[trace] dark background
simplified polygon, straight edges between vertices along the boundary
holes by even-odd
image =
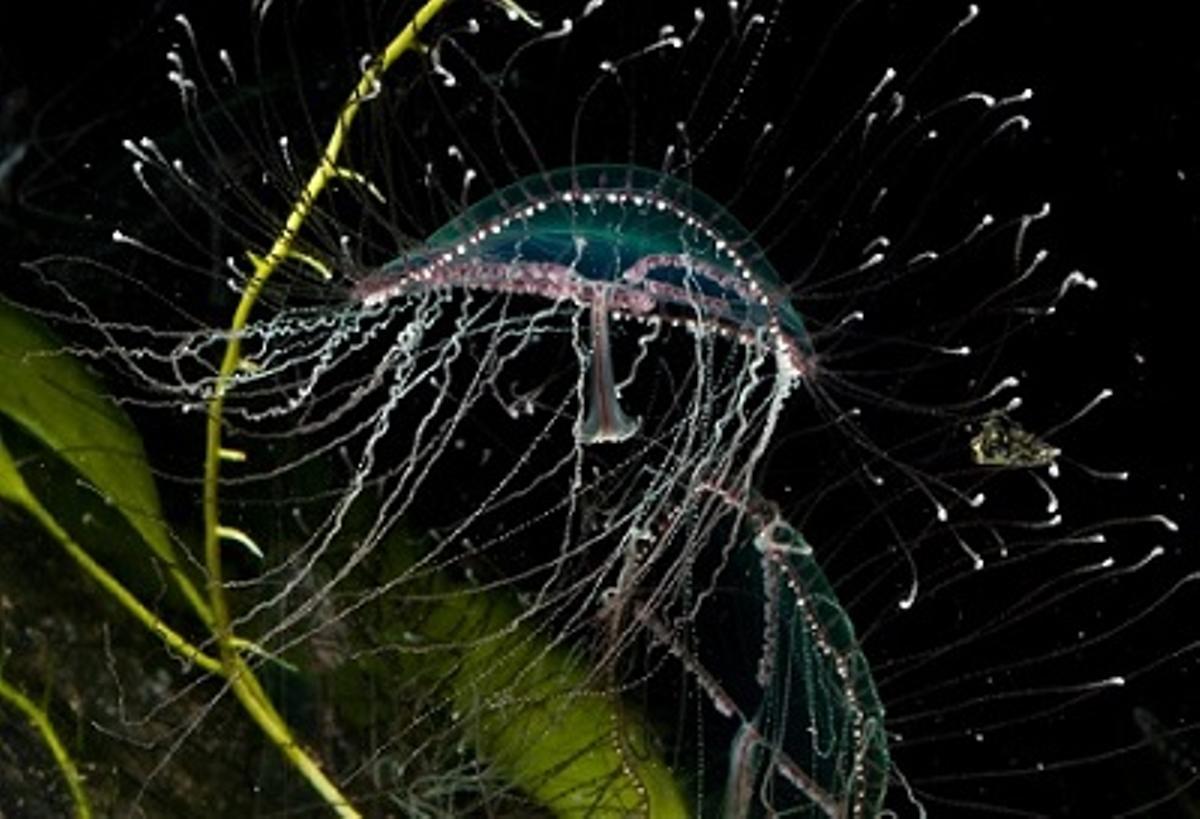
[[[1047,243],[1065,265],[1077,266],[1102,284],[1087,311],[1095,316],[1101,348],[1092,361],[1079,361],[1080,369],[1111,367],[1117,354],[1113,385],[1119,388],[1134,374],[1134,392],[1121,395],[1121,406],[1128,415],[1128,453],[1139,467],[1180,493],[1196,487],[1197,434],[1193,425],[1189,376],[1194,370],[1194,288],[1200,254],[1200,62],[1185,4],[1158,4],[1152,12],[1137,12],[1127,5],[1008,0],[986,4],[972,31],[974,54],[963,70],[990,89],[1034,88],[1035,98],[1023,109],[1032,117],[1031,144],[1019,161],[1033,170],[1055,212]],[[93,151],[127,167],[116,142],[139,126],[153,134],[148,90],[170,95],[160,33],[175,11],[185,8],[194,18],[199,11],[181,3],[84,4],[46,2],[23,5],[24,20],[6,25],[0,36],[0,144],[28,143],[30,151],[0,191],[5,280],[17,277],[12,262],[78,241],[83,246],[108,232],[90,235],[46,218],[48,210],[95,206],[95,191],[82,197],[70,182],[73,166]],[[1134,354],[1145,358],[1145,365],[1131,366]],[[162,79],[148,86],[145,76]],[[231,19],[245,20],[241,9]]]
[[[1187,3],[1158,3],[1151,14],[1124,4],[991,0],[972,33],[979,50],[963,68],[980,87],[1014,92],[1029,85],[1036,95],[1024,109],[1034,123],[1020,161],[1055,209],[1043,241],[1067,267],[1077,267],[1100,281],[1100,289],[1087,300],[1086,317],[1075,325],[1095,351],[1075,363],[1082,383],[1113,385],[1111,456],[1098,465],[1127,465],[1149,489],[1151,508],[1173,516],[1184,527],[1173,548],[1200,549],[1195,501],[1200,447],[1195,424],[1196,282],[1200,269],[1200,55]],[[0,188],[0,293],[22,290],[20,261],[62,249],[88,252],[103,244],[110,228],[82,223],[67,214],[105,208],[107,191],[91,177],[87,185],[76,182],[77,165],[90,157],[121,171],[113,180],[128,187],[127,160],[117,144],[122,137],[157,132],[156,115],[170,106],[149,106],[147,96],[171,97],[159,33],[182,3],[93,4],[47,2],[23,5],[24,20],[9,19],[0,34],[0,163],[17,144],[30,151]],[[1181,689],[1177,697],[1194,705],[1198,695]],[[1195,623],[1180,622],[1178,628],[1195,630]]]

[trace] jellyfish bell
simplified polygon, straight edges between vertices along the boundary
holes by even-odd
[[[622,442],[634,434],[639,424],[622,409],[615,384],[609,325],[613,317],[637,323],[689,328],[694,333],[710,333],[773,348],[777,368],[787,381],[804,370],[810,350],[803,324],[762,252],[739,224],[719,205],[679,180],[656,171],[629,166],[583,166],[527,177],[484,199],[431,235],[417,258],[386,266],[356,288],[356,295],[369,305],[385,303],[389,298],[426,289],[463,289],[542,296],[546,300],[571,302],[588,311],[589,344],[581,370],[587,371],[586,406],[576,434],[583,443]]]

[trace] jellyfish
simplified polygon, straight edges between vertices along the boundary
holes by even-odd
[[[1046,355],[1098,283],[1041,248],[1052,208],[1017,182],[1003,153],[1029,129],[1029,95],[960,83],[955,67],[985,16],[973,4],[927,20],[905,4],[587,2],[553,10],[517,1],[448,4],[257,4],[229,30],[199,15],[165,19],[158,50],[175,123],[119,133],[123,187],[104,176],[106,240],[81,254],[40,253],[13,301],[54,326],[62,342],[20,360],[78,356],[103,373],[105,395],[140,429],[162,508],[141,508],[86,476],[65,479],[169,535],[159,553],[120,550],[112,561],[138,559],[150,580],[137,587],[194,652],[118,639],[87,617],[67,677],[104,677],[84,698],[99,745],[121,757],[137,793],[102,787],[113,812],[165,813],[172,791],[243,814],[297,809],[453,816],[866,817],[979,810],[1051,812],[1158,741],[1124,741],[1105,716],[1172,677],[1189,642],[1160,637],[1192,578],[1165,549],[1174,522],[1139,503],[1120,467],[1093,463],[1115,393],[1099,383],[1076,391]],[[178,574],[227,609],[175,599]],[[409,50],[384,72],[388,44],[406,35]],[[1138,789],[1121,807],[1152,805],[1162,794]],[[927,34],[893,35],[896,14]],[[259,751],[253,719],[276,730]]]

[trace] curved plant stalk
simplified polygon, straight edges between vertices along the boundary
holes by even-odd
[[[221,458],[236,457],[236,451],[222,448],[222,420],[225,397],[233,375],[243,363],[240,351],[240,337],[264,284],[284,259],[301,257],[293,245],[316,200],[330,180],[347,174],[337,163],[347,135],[361,104],[372,96],[381,77],[402,54],[419,47],[417,35],[446,4],[448,0],[427,0],[408,24],[363,71],[362,76],[342,108],[330,138],[314,172],[295,203],[275,241],[265,257],[250,255],[255,270],[243,291],[232,320],[230,336],[208,406],[203,491],[205,561],[208,574],[208,594],[223,673],[243,707],[290,762],[339,815],[347,818],[360,816],[311,755],[298,744],[289,727],[270,702],[253,673],[240,654],[232,630],[230,614],[223,587],[221,563],[221,541],[224,536],[239,539],[242,533],[219,524],[219,475]]]
[[[7,448],[0,440],[0,497],[23,509],[41,525],[103,590],[151,631],[160,637],[167,646],[189,661],[212,673],[221,674],[224,670],[219,660],[205,653],[169,626],[139,600],[137,596],[95,560],[61,525],[30,490],[17,469]]]
[[[76,819],[91,819],[92,813],[89,800],[83,785],[83,779],[74,761],[71,757],[44,709],[0,676],[0,698],[22,713],[50,751],[66,782],[74,807],[73,813]]]

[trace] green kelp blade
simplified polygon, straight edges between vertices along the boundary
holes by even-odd
[[[160,560],[164,562],[197,612],[207,618],[207,606],[182,570],[162,517],[156,485],[149,469],[140,436],[127,416],[110,400],[80,362],[69,356],[44,328],[12,306],[0,300],[0,414],[4,414],[81,475],[106,502],[117,509]],[[13,492],[29,492],[9,485],[0,494],[14,501]]]
[[[458,729],[490,770],[538,804],[562,819],[641,816],[651,819],[685,819],[693,814],[675,776],[662,757],[645,717],[605,683],[586,654],[551,644],[513,598],[507,593],[465,586],[441,576],[433,576],[419,603],[402,602],[390,611],[389,619],[397,624],[395,637],[420,648],[397,663],[389,661],[386,673],[422,690],[445,690]]]
[[[549,648],[526,627],[509,628],[519,613],[515,605],[499,601],[486,602],[473,595],[458,612],[459,605],[442,609],[437,619],[453,620],[456,632],[466,627],[482,635],[504,635],[469,646],[461,656],[455,688],[455,701],[460,713],[476,708],[474,731],[481,754],[503,771],[512,782],[564,819],[645,814],[652,819],[680,819],[690,814],[669,770],[652,748],[652,741],[638,714],[625,712],[617,694],[610,691],[589,691],[589,666],[560,648]],[[619,752],[613,738],[616,730],[622,731],[626,752]]]

